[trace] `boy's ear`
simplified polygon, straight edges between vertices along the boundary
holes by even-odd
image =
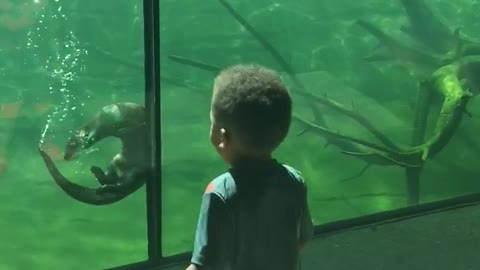
[[[222,148],[223,149],[228,141],[229,137],[227,132],[225,128],[221,128],[220,131],[220,141],[219,148]]]

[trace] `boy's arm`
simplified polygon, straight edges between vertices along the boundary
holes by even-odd
[[[191,265],[187,270],[199,269],[203,269],[204,267],[212,265],[216,263],[221,252],[222,241],[223,235],[222,231],[225,229],[222,225],[227,218],[226,215],[226,206],[224,200],[218,195],[207,188],[206,192],[203,196],[202,203],[198,220],[194,244],[194,248],[191,260]]]
[[[312,237],[314,228],[308,204],[307,187],[304,181],[303,183],[302,192],[302,196],[301,201],[302,199],[301,211],[299,225],[299,247],[301,250]]]
[[[189,267],[188,266],[186,270],[202,270],[194,264],[190,264]]]
[[[201,269],[200,267],[195,265],[195,263],[194,265],[193,263],[189,265],[186,270],[201,270]]]

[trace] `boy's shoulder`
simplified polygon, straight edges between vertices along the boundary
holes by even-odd
[[[292,177],[301,183],[304,184],[304,179],[300,171],[289,165],[283,164],[281,165],[289,172]]]
[[[221,199],[225,200],[235,193],[236,189],[235,182],[230,172],[225,172],[218,176],[214,179],[210,181],[206,188],[204,193],[207,194],[211,194],[211,193],[215,194],[221,198]]]
[[[232,174],[227,171],[218,176],[214,180],[210,181],[205,190],[204,194],[209,194],[213,193],[220,197],[221,199],[226,200],[231,197],[236,193],[237,188],[236,183]],[[295,179],[298,182],[304,185],[305,184],[304,180],[300,171],[289,165],[281,164],[283,168],[285,168],[291,178]]]

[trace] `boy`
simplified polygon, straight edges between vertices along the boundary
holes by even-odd
[[[215,79],[210,113],[211,121],[210,139],[217,152],[231,168],[208,184],[204,194],[197,228],[191,265],[186,270],[204,269],[253,270],[298,270],[298,252],[312,235],[313,227],[307,203],[307,193],[305,184],[299,173],[293,168],[279,163],[272,157],[272,153],[286,137],[291,122],[292,102],[288,92],[278,75],[273,71],[258,65],[236,65],[223,70]]]

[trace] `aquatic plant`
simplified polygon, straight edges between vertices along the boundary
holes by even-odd
[[[459,29],[452,31],[435,16],[423,1],[400,0],[406,11],[410,25],[401,29],[410,35],[415,42],[424,44],[428,51],[397,38],[383,31],[372,23],[359,19],[356,23],[377,38],[384,50],[378,50],[364,58],[367,62],[398,60],[416,65],[429,71],[431,76],[419,82],[415,116],[410,146],[401,145],[394,142],[371,122],[368,117],[361,114],[354,104],[351,108],[330,99],[325,95],[321,96],[309,92],[296,75],[294,70],[273,45],[265,38],[230,5],[224,0],[219,0],[222,6],[270,53],[291,79],[294,85],[293,92],[307,100],[315,119],[310,121],[295,113],[294,118],[304,129],[299,135],[308,132],[312,132],[324,138],[328,145],[334,145],[344,154],[363,160],[368,164],[355,176],[359,176],[372,165],[387,166],[395,165],[404,168],[406,172],[407,200],[408,205],[418,204],[420,200],[419,184],[421,175],[425,162],[432,159],[448,144],[458,128],[464,114],[468,114],[466,107],[470,99],[479,92],[479,82],[475,75],[480,75],[480,45],[469,39],[461,37]],[[318,107],[319,104],[329,108],[354,120],[371,133],[378,140],[380,144],[342,134],[328,127]],[[433,134],[429,138],[425,138],[427,122],[434,94],[441,96],[443,101]],[[220,67],[174,55],[169,55],[170,60],[218,73]]]

